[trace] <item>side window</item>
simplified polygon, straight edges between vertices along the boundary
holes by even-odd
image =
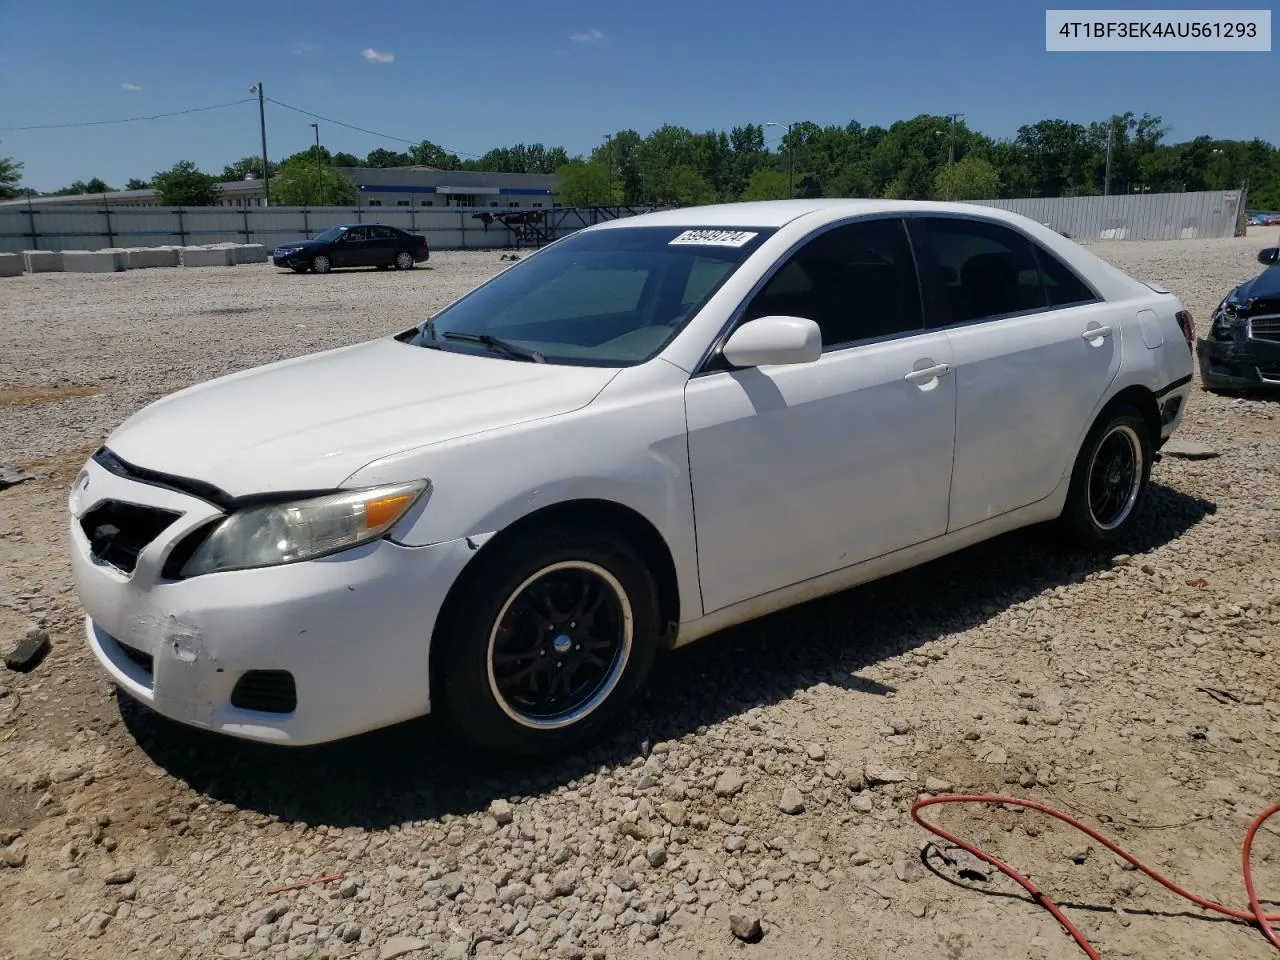
[[[366,230],[362,227],[352,227],[345,232],[342,239],[347,242],[354,242],[366,240]]]
[[[821,329],[824,347],[828,348],[856,341],[922,329],[920,293],[914,260],[903,221],[897,218],[858,221],[822,233],[796,251],[746,307],[744,321],[770,315],[798,316],[814,320]]]
[[[396,239],[397,235],[392,229],[381,226],[370,226],[368,229],[370,239],[384,240],[387,239]]]
[[[997,224],[961,218],[923,218],[922,224],[925,241],[934,259],[944,299],[949,307],[951,322],[973,321],[1047,307],[1047,301],[1032,243],[1017,232]]]
[[[1078,304],[1095,302],[1099,298],[1084,283],[1080,278],[1055,256],[1036,244],[1035,253],[1050,306],[1061,307]]]

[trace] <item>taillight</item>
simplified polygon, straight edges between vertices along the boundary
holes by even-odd
[[[424,236],[420,236],[420,246],[425,247],[427,246],[427,238]]]
[[[1196,338],[1196,334],[1194,320],[1190,311],[1184,309],[1177,311],[1175,316],[1178,321],[1189,348],[1193,346]]]

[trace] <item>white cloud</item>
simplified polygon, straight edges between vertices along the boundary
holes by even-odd
[[[606,38],[604,33],[597,29],[593,28],[582,31],[575,31],[569,35],[569,39],[574,42],[581,43],[591,43],[600,41]]]
[[[121,89],[126,91],[135,92],[142,91],[144,87],[128,82],[123,82],[119,85]]]
[[[362,50],[362,56],[367,60],[378,63],[390,63],[394,61],[394,54],[387,52],[381,52],[371,47]]]
[[[289,48],[292,53],[296,55],[304,55],[317,52],[321,49],[319,44],[305,40],[299,40],[290,43]]]

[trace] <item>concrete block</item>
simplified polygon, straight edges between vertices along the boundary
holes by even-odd
[[[90,273],[117,272],[125,269],[122,252],[110,250],[104,251],[63,251],[62,256],[64,272],[86,272]]]
[[[179,266],[179,255],[177,249],[169,247],[141,247],[127,249],[127,265],[129,269],[138,269]]]
[[[180,260],[182,267],[230,266],[235,264],[234,251],[228,248],[187,246],[181,249]]]
[[[259,244],[235,244],[235,256],[237,264],[256,263],[265,263],[268,258],[268,251],[265,245]]]
[[[0,277],[17,276],[21,275],[24,271],[24,259],[20,255],[13,253],[0,253]]]
[[[26,271],[31,273],[52,272],[63,272],[63,266],[62,253],[56,251],[28,250],[23,252]]]

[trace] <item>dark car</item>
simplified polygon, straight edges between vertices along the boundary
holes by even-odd
[[[1208,390],[1233,391],[1263,388],[1280,389],[1280,248],[1272,247],[1259,252],[1257,260],[1268,268],[1253,279],[1231,290],[1212,314],[1212,327],[1208,337],[1198,340],[1197,351],[1203,384]]]
[[[272,262],[278,267],[287,267],[299,273],[307,272],[326,273],[335,268],[360,267],[395,268],[405,270],[429,259],[429,247],[426,237],[383,224],[353,224],[333,227],[312,239],[283,244],[275,248]]]

